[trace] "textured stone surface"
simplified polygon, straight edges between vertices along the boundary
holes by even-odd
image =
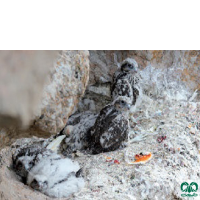
[[[13,124],[27,124],[31,116],[35,111],[35,117],[31,130],[25,131],[15,131],[11,129],[2,131],[0,135],[0,148],[13,142],[16,138],[25,137],[29,137],[32,135],[43,136],[47,136],[51,133],[55,133],[63,128],[69,116],[73,111],[75,106],[84,92],[87,84],[89,72],[89,59],[90,61],[90,78],[88,87],[83,98],[78,107],[79,111],[88,110],[98,111],[104,106],[110,102],[110,93],[109,89],[112,76],[121,61],[128,57],[134,58],[139,64],[139,68],[142,69],[151,64],[155,68],[166,68],[175,67],[180,75],[182,80],[187,82],[188,86],[192,89],[200,88],[200,51],[90,51],[90,58],[88,51],[64,51],[57,61],[48,78],[43,94],[41,106],[36,111],[36,104],[38,104],[39,98],[42,94],[42,84],[50,66],[46,68],[46,65],[51,61],[50,65],[53,64],[52,56],[45,57],[46,51],[8,51],[9,57],[3,50],[0,54],[1,59],[0,72],[0,124],[10,126]],[[44,63],[40,60],[43,58],[50,59]],[[7,63],[12,67],[5,69]],[[37,62],[39,60],[42,62]]]
[[[41,137],[45,138],[49,138],[51,135],[50,133],[40,130],[39,130],[34,127],[30,127],[30,128],[21,130],[23,129],[10,128],[6,128],[0,129],[0,150],[6,146],[9,146],[17,140],[15,139],[24,138],[29,138],[33,136]]]
[[[56,51],[0,51],[0,127],[9,127],[13,125],[16,126],[27,126],[41,98],[44,82],[50,68],[53,67],[53,63],[56,55]]]
[[[180,75],[181,80],[186,82],[191,90],[200,89],[200,51],[180,51],[146,50],[142,51],[136,50],[129,50],[125,51],[90,51],[90,75],[89,84],[86,91],[85,95],[82,100],[79,104],[78,109],[80,111],[88,110],[89,109],[95,111],[101,111],[99,110],[111,101],[109,90],[112,79],[113,74],[117,69],[122,61],[128,57],[133,58],[137,61],[139,65],[139,69],[144,69],[146,66],[151,65],[156,68],[168,68],[170,71],[170,68],[176,68],[175,73],[173,78],[177,78],[176,74]]]
[[[80,112],[89,110],[95,112],[99,112],[103,107],[111,102],[110,85],[109,83],[102,83],[98,84],[99,83],[92,85],[88,86],[84,96],[79,103],[77,107],[77,111]]]
[[[135,59],[141,64],[142,68],[143,68],[150,64],[154,67],[159,68],[169,68],[173,67],[177,69],[177,73],[180,74],[182,80],[186,82],[189,87],[193,90],[198,89],[200,88],[200,51],[183,50],[181,51],[164,51],[162,50],[158,51],[154,50],[156,51],[131,51],[127,52],[127,56],[131,56],[136,58]]]
[[[67,51],[62,54],[58,61],[49,78],[44,91],[42,104],[38,111],[36,120],[32,130],[18,132],[14,130],[2,130],[0,137],[1,142],[9,144],[14,141],[16,137],[26,137],[29,135],[34,135],[43,136],[48,132],[56,132],[63,127],[70,113],[73,112],[74,106],[83,93],[87,83],[89,67],[88,60],[88,51]],[[187,83],[191,89],[200,88],[200,51],[115,51],[91,51],[90,54],[91,75],[89,85],[83,98],[80,104],[80,109],[89,109],[94,111],[98,110],[110,101],[109,85],[112,75],[117,68],[117,61],[119,62],[128,57],[133,57],[140,65],[141,70],[150,64],[154,67],[159,68],[166,68],[175,67],[181,76],[181,79]],[[31,189],[18,181],[13,173],[9,168],[11,161],[11,149],[6,147],[0,154],[0,199],[4,200],[9,199],[13,200],[22,199],[50,199],[42,194]],[[80,66],[80,79],[74,78],[76,74],[74,70],[73,66]],[[67,87],[67,82],[73,83]],[[39,127],[38,131],[33,128]],[[66,71],[65,76],[62,70]],[[83,91],[78,90],[79,86]],[[45,132],[40,132],[42,128]],[[4,137],[7,133],[9,137]],[[68,76],[71,72],[72,76]]]
[[[102,51],[90,51],[90,79],[89,84],[92,85],[98,83],[103,83],[112,81],[112,77],[114,73],[117,69],[119,65],[122,61],[128,57],[132,57],[133,58],[140,64],[139,68],[146,66],[148,60],[150,60],[151,56],[149,51],[109,51],[104,51],[100,50]]]
[[[43,93],[43,99],[40,107],[36,112],[36,108],[42,94],[43,85],[49,69],[53,66],[55,51],[0,51],[0,58],[0,126],[5,126],[9,127],[12,125],[27,125],[35,111],[36,117],[36,125],[43,130],[54,133],[60,130],[66,122],[68,117],[72,112],[75,104],[77,104],[79,98],[83,94],[87,83],[89,66],[88,59],[88,51],[64,51],[57,61],[56,65],[52,70],[48,78],[48,82]],[[187,82],[188,86],[192,89],[200,88],[200,51],[154,51],[90,51],[90,65],[91,65],[89,86],[86,95],[91,92],[93,96],[92,102],[97,98],[106,103],[109,99],[108,85],[117,66],[122,60],[128,57],[132,57],[140,64],[140,68],[143,68],[150,64],[154,67],[159,68],[169,68],[174,66],[181,75],[182,80]],[[100,88],[98,90],[94,89],[96,87]]]
[[[130,50],[126,51],[90,51],[90,63],[91,67],[90,85],[94,84],[98,82],[109,82],[114,72],[117,68],[117,62],[119,63],[128,57],[134,58],[138,62],[140,70],[144,68],[148,65],[151,65],[156,68],[166,68],[175,67],[180,73],[183,81],[186,81],[191,89],[195,89],[200,88],[200,51],[182,50],[183,51],[157,50],[146,50],[142,51],[136,50],[131,51]]]
[[[79,99],[84,93],[89,77],[89,51],[60,51],[60,56],[57,52],[57,59],[52,60],[50,56],[50,61],[41,66],[42,60],[35,68],[35,63],[37,63],[34,59],[40,59],[42,53],[46,53],[42,51],[37,54],[36,52],[23,52],[22,50],[21,54],[18,52],[11,52],[16,60],[16,55],[25,59],[23,66],[16,62],[16,66],[10,64],[6,71],[0,64],[1,70],[0,77],[2,78],[0,86],[0,124],[3,126],[0,129],[0,149],[13,143],[17,138],[30,137],[34,135],[40,137],[48,137],[52,134],[54,134],[62,129],[66,123],[69,115],[73,112],[74,106],[78,103]],[[21,127],[23,121],[27,126],[30,122],[31,118],[31,125],[27,130],[16,129],[16,126]],[[46,69],[49,66],[45,66],[51,61],[52,66],[51,71]],[[27,68],[28,59],[31,64]],[[8,75],[8,71],[12,72],[10,76]]]
[[[61,130],[65,125],[69,116],[71,115],[77,103],[84,93],[88,82],[89,76],[89,51],[63,51],[59,57],[55,66],[51,71],[44,89],[43,94],[42,101],[40,106],[36,112],[36,118],[34,122],[34,126],[44,131],[55,134]]]

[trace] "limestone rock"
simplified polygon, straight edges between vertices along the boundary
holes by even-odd
[[[36,117],[34,122],[34,126],[44,131],[50,132],[50,133],[54,134],[60,131],[65,125],[69,117],[72,113],[79,100],[83,95],[85,91],[88,82],[89,76],[89,51],[63,51],[57,60],[57,61],[49,76],[43,92],[43,96],[41,104],[36,113]]]
[[[96,113],[98,112],[105,106],[111,102],[110,85],[109,83],[102,83],[98,84],[98,83],[87,87],[84,97],[82,98],[77,107],[77,111],[80,112],[87,111],[89,110]]]
[[[56,55],[56,51],[0,51],[0,127],[20,126],[24,126],[28,125],[33,114],[41,98],[43,89],[44,82],[50,68],[53,67],[53,63]]]
[[[1,129],[0,130],[0,150],[7,146],[9,146],[17,140],[17,139],[22,138],[29,138],[33,136],[47,138],[48,138],[52,135],[50,133],[40,130],[34,127],[31,127],[27,129],[5,128]]]
[[[134,58],[138,63],[140,65],[139,68],[143,68],[147,65],[147,61],[151,61],[152,56],[150,51],[128,51],[130,50],[124,51],[123,50],[117,51],[110,50],[106,51],[101,51],[103,50],[99,51],[90,51],[90,76],[89,85],[92,85],[98,83],[104,83],[112,81],[112,77],[114,73],[117,69],[122,61],[128,57]]]
[[[54,65],[55,57],[54,56],[55,52],[49,51],[27,51],[11,51],[8,56],[3,50],[0,54],[0,58],[4,56],[6,60],[4,61],[5,65],[0,65],[1,74],[0,72],[0,127],[3,126],[3,129],[0,128],[0,149],[13,143],[16,139],[26,137],[36,136],[41,137],[49,137],[52,133],[54,134],[65,126],[69,115],[71,115],[74,109],[74,106],[78,103],[79,99],[84,93],[89,77],[89,51],[63,51],[59,56],[57,52],[57,63]],[[20,129],[23,124],[28,125],[32,118],[31,128],[24,130],[15,129],[17,125]],[[50,72],[49,67],[52,67]],[[7,66],[4,69],[3,66]]]
[[[181,79],[186,82],[190,88],[194,90],[200,88],[200,51],[193,51],[189,50],[185,51],[181,50],[182,51],[158,50],[143,50],[145,51],[137,50],[129,50],[125,51],[90,51],[90,67],[91,65],[90,74],[91,74],[90,79],[89,85],[92,85],[98,83],[110,82],[112,80],[112,76],[114,72],[117,68],[117,64],[121,62],[128,57],[133,58],[137,61],[139,65],[139,69],[142,69],[149,65],[151,65],[156,68],[169,68],[173,67],[177,69],[177,72],[181,74]]]
[[[170,68],[174,68],[175,72],[172,79],[179,77],[182,81],[186,82],[186,84],[191,90],[200,89],[200,51],[174,51],[166,50],[168,51],[160,50],[155,50],[153,51],[149,50],[139,51],[141,50],[113,51],[104,51],[90,51],[90,76],[89,83],[84,96],[80,102],[78,106],[78,111],[83,111],[90,110],[96,112],[100,111],[106,104],[110,103],[111,99],[109,89],[113,74],[117,69],[122,61],[128,57],[133,58],[137,61],[139,65],[139,69],[143,69],[147,66],[150,65],[156,68],[162,68],[160,69],[168,68],[170,71]]]

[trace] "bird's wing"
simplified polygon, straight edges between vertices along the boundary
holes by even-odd
[[[113,87],[111,92],[113,100],[120,96],[125,96],[131,99],[132,102],[133,96],[133,91],[131,86],[127,79],[120,79],[115,83],[114,87]]]
[[[92,145],[99,143],[100,138],[102,133],[102,127],[108,127],[110,122],[115,116],[115,114],[113,117],[109,117],[113,115],[113,112],[115,112],[114,107],[113,105],[109,104],[101,110],[99,115],[98,116],[94,125],[89,131],[88,138],[89,143]]]
[[[114,90],[116,84],[119,79],[123,79],[126,75],[126,73],[122,72],[119,70],[117,70],[114,74],[112,80],[111,89],[111,93],[112,95],[112,91]]]
[[[113,81],[112,79],[113,83],[115,83],[117,79],[120,74],[120,71],[118,70],[114,73],[113,77]]]
[[[107,118],[113,111],[113,105],[110,104],[108,105],[101,110],[99,114],[93,127],[95,129],[100,126],[102,126],[103,122],[104,124],[105,118]]]
[[[102,127],[100,139],[100,143],[102,147],[102,148],[107,149],[113,150],[118,148],[120,146],[121,142],[125,140],[127,137],[128,124],[128,120],[123,117],[125,116],[121,115],[117,115],[112,121],[109,125],[110,126],[106,126]]]
[[[67,131],[67,129],[69,126],[69,125],[73,127],[73,130],[74,130],[75,129],[79,129],[79,127],[82,127],[83,130],[86,126],[86,130],[87,129],[89,125],[90,127],[95,123],[92,124],[92,119],[94,122],[93,117],[95,120],[97,116],[98,115],[89,111],[85,111],[87,112],[77,113],[79,114],[74,114],[70,116],[67,123],[63,129],[61,130],[59,134],[55,135],[54,139],[55,138],[56,138],[62,135],[65,135]],[[71,135],[73,136],[74,132],[75,131],[72,131],[73,133],[71,133],[71,130],[70,132],[70,137]],[[81,130],[79,131],[78,132],[78,133],[82,131]],[[90,125],[91,123],[91,126]]]

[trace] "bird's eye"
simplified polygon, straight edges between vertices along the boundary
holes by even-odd
[[[122,101],[120,102],[123,104],[126,102]]]
[[[126,64],[124,64],[121,66],[122,70],[125,66],[126,68]]]
[[[129,64],[129,66],[128,64],[129,68],[133,69],[135,67],[133,65]]]
[[[39,190],[40,187],[38,181],[35,179],[32,181],[30,186],[36,190]]]

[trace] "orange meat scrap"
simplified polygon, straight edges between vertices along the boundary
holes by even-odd
[[[135,157],[135,161],[131,162],[134,163],[144,163],[151,159],[152,158],[152,154],[150,153],[145,155],[141,153],[140,154],[136,154]]]

